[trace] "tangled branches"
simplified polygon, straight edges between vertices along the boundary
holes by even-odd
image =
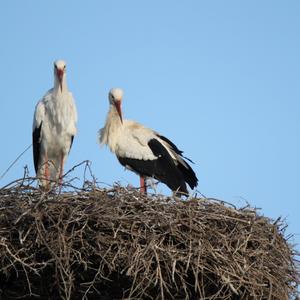
[[[240,209],[213,199],[194,198],[187,201],[159,196],[145,196],[132,189],[127,189],[116,186],[110,189],[99,189],[93,183],[80,190],[74,189],[59,194],[43,193],[23,183],[0,189],[0,298],[7,299],[40,297],[40,299],[230,299],[288,299],[296,294],[298,279],[298,271],[296,267],[295,252],[285,239],[284,232],[285,227],[280,219],[275,222],[258,214],[255,210],[248,207]]]

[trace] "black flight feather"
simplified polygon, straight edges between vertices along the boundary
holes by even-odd
[[[40,139],[42,125],[42,121],[40,125],[40,126],[35,128],[32,134],[33,150],[34,165],[36,173],[38,172],[38,168],[40,159],[40,153],[41,149],[40,148],[41,144]]]
[[[163,136],[157,134],[158,137],[162,140],[169,144],[171,147],[175,152],[176,153],[185,159],[192,163],[194,162],[190,159],[184,156],[183,155],[183,151],[179,150],[177,146],[167,138]]]
[[[187,182],[191,188],[192,189],[197,186],[198,182],[198,180],[195,173],[189,164],[185,161],[186,166],[182,164],[179,161],[178,166],[178,168],[182,174],[184,178],[185,182]],[[170,145],[171,147],[178,155],[192,163],[194,162],[181,154],[183,154],[183,151],[179,150],[177,146],[167,138],[163,136],[159,135],[158,136],[158,137]]]
[[[74,136],[73,134],[71,137],[71,141],[70,145],[69,152],[70,153],[71,148],[73,144]]]

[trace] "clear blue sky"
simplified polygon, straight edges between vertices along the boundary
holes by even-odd
[[[262,213],[272,218],[286,217],[290,233],[296,234],[294,241],[300,243],[299,193],[300,181],[300,1],[199,1],[46,1],[10,1],[0,1],[0,55],[1,109],[0,113],[1,149],[0,174],[31,142],[31,127],[35,104],[53,84],[53,61],[59,58],[66,59],[68,66],[68,84],[76,100],[79,115],[78,130],[67,164],[66,169],[86,159],[91,160],[94,174],[99,181],[111,184],[119,180],[124,186],[129,183],[138,186],[138,177],[121,167],[114,156],[105,148],[100,149],[97,143],[97,130],[103,126],[108,108],[107,93],[111,87],[122,87],[125,91],[123,108],[125,117],[136,120],[159,131],[172,140],[195,162],[194,168],[199,178],[199,191],[210,197],[216,197],[243,207],[246,200],[253,206],[262,208]],[[30,175],[34,175],[31,148],[0,182],[0,186],[22,176],[24,166],[28,164]],[[170,195],[169,190],[160,185],[159,191]],[[77,175],[82,177],[83,170],[79,170]]]

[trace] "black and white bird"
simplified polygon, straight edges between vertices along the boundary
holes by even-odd
[[[77,113],[73,97],[67,86],[66,77],[66,63],[61,60],[54,61],[54,87],[48,91],[42,99],[36,105],[33,122],[33,131],[32,135],[33,145],[33,154],[35,171],[42,187],[48,189],[50,188],[51,182],[60,181],[62,184],[62,179],[64,164],[71,148],[76,131]]]
[[[121,88],[112,88],[109,93],[109,102],[110,106],[105,125],[99,132],[99,140],[100,144],[106,144],[117,157],[120,163],[128,169],[140,175],[141,192],[146,192],[145,178],[149,177],[153,177],[167,185],[171,190],[180,194],[188,194],[186,182],[192,189],[197,186],[198,180],[195,173],[186,160],[191,161],[183,156],[183,152],[179,150],[175,144],[168,139],[157,132],[145,127],[137,122],[123,119],[121,106],[122,102],[123,92]]]

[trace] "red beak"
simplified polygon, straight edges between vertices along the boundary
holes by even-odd
[[[122,114],[121,107],[121,101],[116,101],[115,104],[116,108],[122,124],[123,124]]]
[[[65,71],[61,69],[57,69],[57,76],[58,78],[61,91],[62,91],[62,81],[64,72]]]

